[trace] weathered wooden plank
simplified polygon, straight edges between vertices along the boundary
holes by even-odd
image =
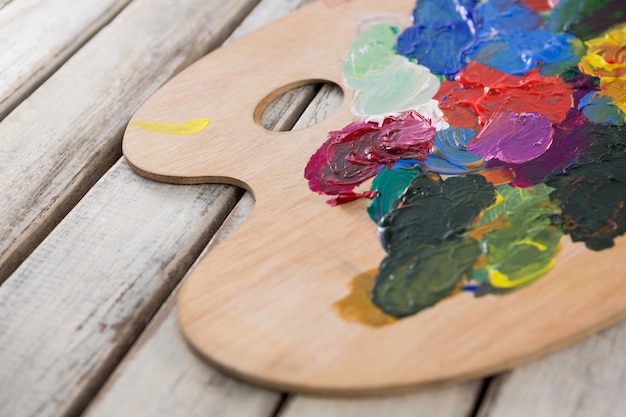
[[[376,416],[395,417],[449,417],[470,416],[474,405],[476,394],[480,387],[480,382],[471,382],[446,388],[432,388],[413,393],[377,398],[328,398],[301,396],[292,397],[278,417],[358,417]]]
[[[0,288],[0,416],[43,416],[74,415],[82,409],[100,386],[201,251],[239,197],[240,192],[231,187],[210,185],[192,187],[161,184],[140,178],[121,159],[67,216],[32,254]]]
[[[0,75],[0,120],[39,85],[90,38],[124,8],[131,0],[96,0],[78,1],[70,0],[25,0],[15,1],[9,4],[10,0],[0,1]]]
[[[547,357],[519,367],[495,380],[491,398],[484,404],[479,413],[480,417],[585,417],[589,416],[620,417],[626,415],[626,399],[624,388],[626,384],[626,320],[614,326]]]
[[[180,335],[176,320],[175,293],[167,302],[120,367],[84,415],[89,417],[123,415],[159,417],[231,416],[262,417],[271,415],[280,398],[279,394],[247,385],[225,376],[209,367],[193,354]],[[251,194],[247,193],[212,240],[209,247],[217,243],[236,228],[252,209],[253,201]]]
[[[157,317],[85,413],[88,417],[127,414],[138,416],[199,416],[204,415],[239,416],[270,416],[280,399],[278,394],[254,388],[223,376],[192,355],[182,338],[176,325],[175,293],[159,313]],[[254,202],[251,193],[246,193],[209,245],[215,245],[236,228],[252,209]],[[295,115],[306,99],[307,92],[293,93],[285,99],[283,105],[269,110],[266,117],[271,121],[287,114]],[[285,9],[274,9],[280,2],[269,0],[261,3],[248,19],[248,27],[257,27],[249,20],[275,18],[276,14],[262,13],[263,9],[268,8],[286,13]],[[305,120],[300,121],[303,127],[324,117],[323,111],[328,106],[318,103],[310,106]],[[321,93],[320,98],[331,103],[334,99],[326,93]],[[237,35],[243,35],[245,31],[239,31]]]
[[[230,2],[197,0],[172,1],[166,0],[136,0],[79,51],[0,124],[0,195],[6,196],[0,202],[0,217],[2,221],[0,247],[0,281],[7,277],[92,185],[120,156],[121,135],[133,112],[165,81],[192,61],[221,43],[255,4],[257,0],[239,0]]]

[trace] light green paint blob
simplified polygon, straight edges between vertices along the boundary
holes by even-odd
[[[560,230],[552,224],[551,217],[559,213],[559,208],[550,201],[549,194],[553,189],[543,184],[527,188],[516,188],[506,185],[496,188],[503,201],[487,210],[479,221],[472,226],[475,228],[497,223],[501,226],[485,232],[480,242],[482,250],[487,260],[485,265],[473,274],[475,280],[484,280],[476,295],[491,293],[504,293],[534,281],[550,270],[554,264],[553,258],[556,254],[561,234]]]
[[[352,45],[346,58],[342,64],[342,70],[345,82],[351,88],[357,91],[352,106],[352,110],[355,115],[381,122],[385,115],[424,107],[429,111],[433,111],[429,103],[439,89],[440,83],[439,78],[432,74],[428,68],[410,61],[406,58],[395,53],[394,47],[397,33],[396,29],[383,24],[377,24],[368,28],[360,34]]]
[[[210,123],[210,119],[195,119],[187,122],[178,124],[160,123],[131,122],[131,125],[148,131],[165,134],[183,136],[198,133],[206,128]]]

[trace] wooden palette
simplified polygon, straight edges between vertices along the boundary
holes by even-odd
[[[340,64],[363,22],[379,17],[408,21],[414,0],[398,0],[391,2],[363,0],[350,2],[324,1],[308,6],[271,25],[214,52],[185,70],[157,92],[134,116],[133,122],[183,123],[192,119],[211,118],[208,128],[187,137],[147,131],[131,124],[124,137],[124,154],[131,165],[143,176],[173,183],[219,182],[240,185],[253,192],[256,201],[252,214],[239,229],[202,259],[183,286],[178,305],[180,325],[192,348],[218,368],[249,381],[276,388],[299,391],[348,394],[392,392],[426,384],[456,381],[490,374],[554,350],[605,327],[626,315],[626,281],[623,275],[626,259],[620,255],[626,244],[624,238],[616,239],[616,248],[595,253],[564,236],[556,267],[538,282],[506,296],[489,296],[478,299],[469,294],[456,295],[414,316],[378,328],[343,320],[332,305],[349,293],[349,283],[357,276],[377,268],[384,255],[373,223],[368,217],[363,201],[332,208],[308,188],[303,172],[308,160],[332,130],[340,129],[351,121],[350,92],[338,110],[323,122],[302,130],[283,133],[267,132],[258,122],[263,105],[290,88],[316,79],[342,84]]]

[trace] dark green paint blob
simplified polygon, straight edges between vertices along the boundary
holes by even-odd
[[[557,189],[550,194],[550,198],[561,206],[562,213],[561,226],[566,234],[570,234],[573,241],[583,241],[589,249],[601,250],[614,246],[613,238],[626,233],[626,129],[622,127],[598,125],[592,133],[597,139],[596,144],[588,149],[586,162],[580,163],[569,169],[563,175],[551,175],[545,183]]]
[[[472,267],[480,253],[478,242],[470,238],[465,238],[458,240],[452,239],[437,243],[426,243],[414,246],[398,253],[393,253],[382,262],[375,284],[372,290],[372,301],[385,312],[396,317],[403,317],[414,314],[437,303],[452,294],[458,287],[463,278],[470,273]]]
[[[443,180],[437,175],[420,174],[410,184],[390,212],[379,221],[379,231],[383,245],[390,254],[382,263],[372,291],[372,301],[383,311],[396,317],[404,317],[431,306],[453,293],[470,273],[481,252],[477,241],[464,234],[471,223],[483,210],[493,204],[496,198],[494,186],[479,175],[467,175]]]
[[[561,0],[553,10],[550,16],[549,28],[553,31],[563,31],[571,34],[584,41],[591,39],[598,36],[615,24],[626,21],[626,5],[624,0]]]
[[[396,208],[383,217],[379,223],[379,232],[383,246],[390,253],[405,247],[411,247],[424,243],[436,243],[448,239],[452,239],[462,234],[471,222],[479,215],[481,211],[495,202],[495,187],[479,175],[468,175],[457,177],[450,177],[444,181],[438,176],[421,174],[413,180],[400,199]]]
[[[390,169],[384,168],[378,174],[373,181],[371,189],[378,193],[372,200],[368,207],[368,213],[371,219],[378,223],[382,217],[388,213],[392,208],[396,208],[394,204],[396,204],[404,191],[415,177],[421,172],[419,168],[413,169]]]

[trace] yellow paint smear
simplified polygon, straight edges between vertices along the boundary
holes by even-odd
[[[370,298],[370,292],[377,274],[377,270],[375,269],[361,274],[355,277],[349,284],[350,294],[344,298],[334,303],[333,306],[338,312],[340,317],[344,320],[363,324],[372,327],[379,327],[390,324],[396,321],[394,317],[386,314],[373,304]]]
[[[148,131],[171,135],[184,136],[198,133],[206,128],[210,123],[210,119],[194,119],[181,124],[160,123],[132,122],[131,125]]]
[[[537,271],[533,273],[518,279],[514,280],[510,280],[508,276],[502,273],[496,269],[492,269],[489,271],[488,278],[491,285],[497,288],[511,288],[520,286],[530,282],[540,277],[546,273],[556,265],[552,259],[546,266]]]

